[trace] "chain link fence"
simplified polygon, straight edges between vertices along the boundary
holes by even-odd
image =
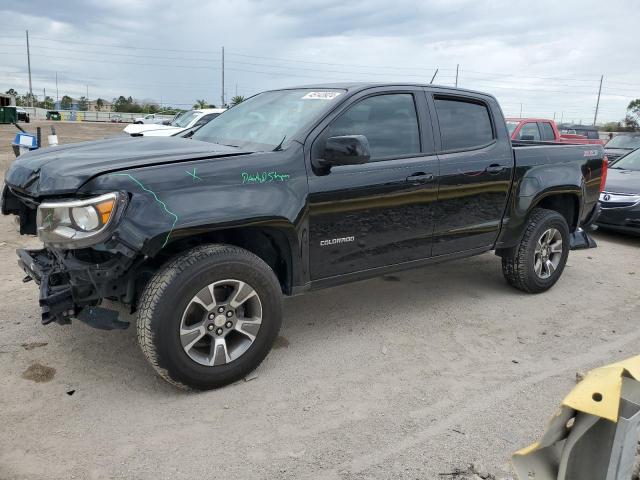
[[[149,114],[143,113],[128,113],[101,111],[87,111],[65,110],[54,110],[61,114],[61,120],[68,121],[114,122],[131,123],[137,118],[142,118]],[[37,107],[21,107],[28,113],[31,119],[36,120],[46,120],[48,110]],[[171,120],[174,115],[154,114],[153,121],[158,121]]]

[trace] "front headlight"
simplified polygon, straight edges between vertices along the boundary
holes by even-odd
[[[45,243],[52,244],[59,244],[71,247],[78,247],[97,242],[110,224],[114,222],[117,213],[121,210],[124,196],[118,192],[114,192],[83,200],[45,202],[39,205],[37,212],[37,229],[39,238]]]

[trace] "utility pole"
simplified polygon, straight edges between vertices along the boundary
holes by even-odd
[[[46,88],[43,88],[43,105],[45,109],[48,108],[47,103],[46,104],[47,100],[46,93]]]
[[[522,103],[520,103],[520,111],[519,118],[522,118]]]
[[[560,124],[561,124],[563,123],[564,113],[562,110],[561,115],[561,119]]]
[[[601,75],[597,99],[593,124],[595,126],[597,119],[598,112],[599,108],[599,104],[601,95],[601,92],[603,80],[603,75]]]
[[[224,69],[224,46],[222,47],[221,66],[221,108],[224,108],[225,103],[225,99],[224,90],[225,89],[224,82],[225,78]]]
[[[457,89],[458,85],[458,80],[459,68],[459,64],[457,64],[456,69],[455,86]]]
[[[89,88],[87,84],[86,87],[86,95],[87,105],[89,101]]]
[[[33,102],[32,81],[31,73],[30,56],[30,52],[29,39],[28,30],[26,30],[26,41],[27,49],[28,65],[29,87],[30,96],[30,100],[29,102],[31,107],[33,107]]]
[[[58,82],[58,76],[56,71],[55,75],[56,91],[56,101],[59,101]]]
[[[554,112],[553,116],[553,120],[555,123],[556,116],[556,112]]]

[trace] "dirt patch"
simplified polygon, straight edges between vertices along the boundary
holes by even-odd
[[[55,375],[55,368],[49,367],[36,362],[29,366],[23,373],[22,378],[33,381],[37,383],[42,383],[51,381]]]
[[[26,350],[31,350],[48,345],[48,342],[32,342],[28,343],[24,343],[20,345]]]
[[[122,124],[101,122],[68,122],[64,121],[60,122],[48,121],[33,121],[28,124],[20,123],[20,126],[24,128],[28,133],[35,134],[37,127],[41,127],[44,146],[47,146],[47,137],[51,132],[51,126],[55,127],[59,142],[61,145],[65,144],[109,137],[123,135],[123,130],[126,124]],[[12,125],[0,125],[0,168],[4,171],[12,163],[15,158],[11,145],[15,135],[19,131]]]

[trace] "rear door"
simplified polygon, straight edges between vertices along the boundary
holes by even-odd
[[[498,235],[510,188],[513,169],[513,157],[512,148],[500,109],[494,99],[460,95],[447,92],[441,94],[427,90],[427,96],[432,109],[436,112],[434,124],[440,171],[437,208],[434,219],[435,226],[433,249],[434,256],[493,246]]]
[[[324,142],[329,136],[350,135],[365,135],[371,147],[371,162],[361,165],[334,166],[327,175],[310,167],[309,186],[310,275],[314,280],[427,258],[431,255],[433,220],[436,196],[438,165],[426,100],[420,87],[368,89],[354,96],[334,114],[323,122],[311,135],[315,136],[310,153],[311,157],[321,158]]]

